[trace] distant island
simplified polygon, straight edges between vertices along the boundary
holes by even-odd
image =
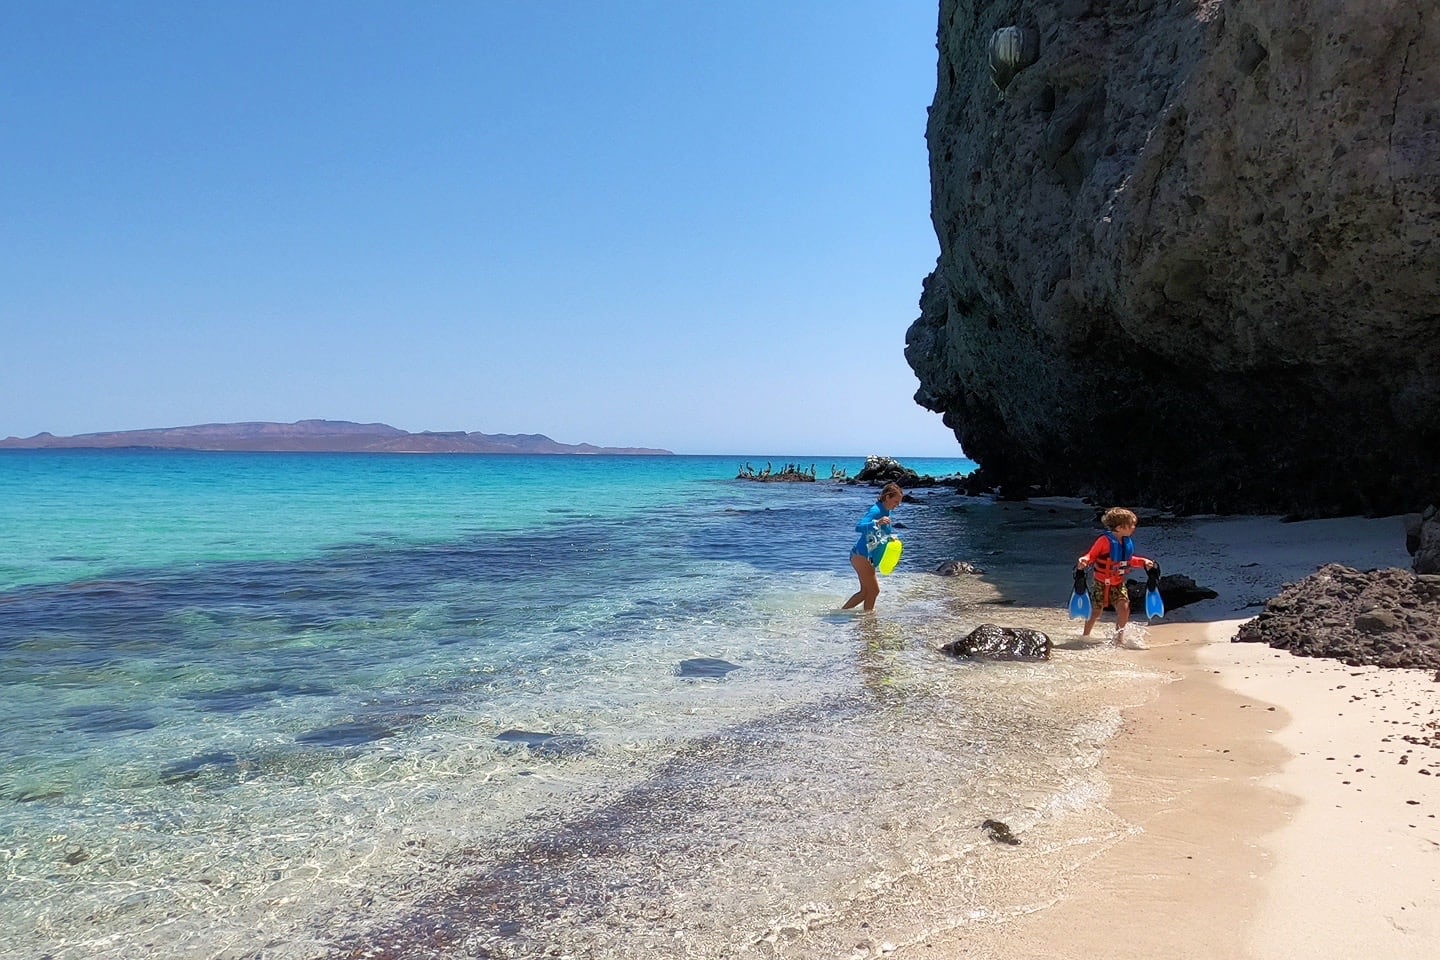
[[[564,444],[540,434],[488,434],[464,431],[411,433],[382,423],[362,424],[348,421],[304,420],[293,423],[259,422],[226,423],[58,436],[44,432],[28,438],[9,437],[0,441],[0,449],[104,449],[131,448],[206,451],[398,453],[450,453],[580,455],[673,455],[671,451],[653,448],[596,446],[588,443]]]

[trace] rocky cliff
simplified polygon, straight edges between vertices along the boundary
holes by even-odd
[[[1386,512],[1416,509],[1440,495],[1440,30],[1435,0],[1076,0],[1048,2],[941,0],[937,91],[928,126],[934,223],[942,252],[907,338],[906,356],[921,382],[916,401],[939,413],[990,478],[1012,492],[1036,486],[1114,501],[1219,511]],[[995,31],[1014,25],[1001,69],[992,75],[990,53]]]

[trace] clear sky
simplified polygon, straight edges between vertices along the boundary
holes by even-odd
[[[476,0],[414,3],[341,0],[230,3],[9,0],[0,18],[0,435],[63,434],[228,421],[321,418],[385,422],[404,429],[546,434],[561,442],[664,447],[682,453],[960,455],[940,417],[913,404],[916,382],[903,357],[904,336],[938,249],[930,222],[925,117],[935,86],[937,0]]]

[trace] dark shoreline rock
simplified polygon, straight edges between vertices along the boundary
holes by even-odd
[[[1417,574],[1440,574],[1440,507],[1432,504],[1423,512],[1413,518],[1413,523],[1407,523],[1407,549],[1413,558],[1412,567]]]
[[[1172,612],[1185,606],[1209,599],[1216,599],[1219,595],[1216,591],[1200,586],[1190,577],[1178,574],[1167,574],[1159,578],[1158,590],[1167,612]],[[1130,579],[1125,582],[1132,612],[1145,611],[1145,595],[1147,587],[1146,582]]]
[[[735,479],[759,482],[815,482],[817,478],[815,465],[811,464],[808,470],[797,464],[785,464],[780,471],[775,471],[769,462],[763,469],[757,470],[747,462],[740,467]]]
[[[963,638],[942,646],[939,650],[947,655],[964,658],[979,658],[997,660],[1045,661],[1050,659],[1052,645],[1049,637],[1042,632],[1028,628],[1004,627],[987,623],[976,628]]]
[[[854,478],[849,478],[846,482],[852,485],[868,485],[880,487],[892,482],[896,483],[905,491],[940,486],[954,486],[958,488],[965,478],[955,477],[938,478],[920,474],[893,458],[872,455],[867,457],[865,465]]]
[[[1289,586],[1267,603],[1263,613],[1241,626],[1233,642],[1259,642],[1303,656],[1335,658],[1351,665],[1440,669],[1440,575],[1423,575],[1396,568],[1363,572],[1338,564],[1328,564],[1310,576]]]
[[[939,562],[932,572],[940,576],[984,575],[984,569],[970,562],[951,559]]]

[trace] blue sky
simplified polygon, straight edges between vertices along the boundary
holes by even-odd
[[[952,433],[911,399],[917,384],[903,357],[904,336],[935,255],[923,127],[935,84],[936,0],[695,0],[165,3],[24,1],[0,5],[0,436],[127,429],[219,421],[321,418],[387,422],[400,428],[546,434],[563,442],[658,446],[684,453],[959,455]]]

